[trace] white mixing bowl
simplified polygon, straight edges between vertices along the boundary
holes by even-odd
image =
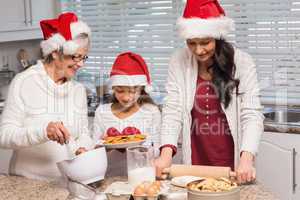
[[[105,174],[107,169],[107,158],[106,151],[104,147],[101,147],[81,154],[69,160],[65,160],[57,163],[57,165],[59,169],[63,176],[66,176],[73,180],[77,181],[84,184],[88,184],[104,179]]]

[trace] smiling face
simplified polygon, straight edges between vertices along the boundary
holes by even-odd
[[[90,44],[90,39],[88,35],[86,34],[81,34],[72,41],[77,45],[78,45],[76,50],[73,54],[69,55],[70,54],[64,54],[64,49],[62,48],[59,50],[53,52],[48,56],[45,59],[45,63],[54,66],[54,70],[53,71],[55,80],[70,79],[75,76],[79,68],[80,69],[83,65],[87,58],[87,54],[89,50]]]
[[[187,45],[190,50],[199,62],[207,62],[211,60],[212,59],[215,52],[216,44],[216,40],[213,38],[196,38],[192,39],[187,39]]]
[[[83,48],[78,48],[76,52],[72,55],[61,55],[61,54],[57,52],[53,52],[54,64],[56,66],[56,70],[58,74],[58,76],[63,78],[70,79],[74,77],[79,69],[83,66],[86,59],[87,58],[88,48],[82,47]]]
[[[114,86],[113,89],[114,95],[116,99],[120,105],[121,106],[126,109],[129,109],[137,104],[137,100],[138,100],[141,94],[142,87],[138,87],[120,86]]]

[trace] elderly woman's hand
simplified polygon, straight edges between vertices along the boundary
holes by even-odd
[[[70,135],[69,131],[66,129],[62,123],[63,122],[50,122],[47,127],[46,129],[47,133],[47,136],[50,140],[55,141],[62,145],[67,143],[69,139]]]
[[[85,147],[81,147],[77,149],[75,153],[75,155],[78,155],[84,153],[88,151]]]
[[[249,152],[243,151],[241,155],[240,161],[238,166],[237,171],[236,169],[238,183],[242,183],[251,182],[255,180],[256,178],[256,171],[254,165],[254,158],[253,154]]]

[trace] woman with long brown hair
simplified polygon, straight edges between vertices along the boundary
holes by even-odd
[[[233,20],[225,16],[225,12],[216,0],[188,0],[185,9],[183,17],[179,18],[177,22],[179,34],[187,43],[187,47],[180,50],[173,55],[170,60],[168,82],[166,87],[167,96],[162,115],[161,144],[161,156],[156,160],[157,174],[160,175],[163,169],[170,166],[172,162],[172,155],[176,154],[178,136],[182,133],[182,144],[183,160],[184,164],[219,166],[226,166],[237,172],[238,182],[247,182],[255,179],[255,173],[254,162],[263,128],[263,118],[259,96],[259,91],[255,64],[250,55],[234,47],[224,39],[233,26]]]

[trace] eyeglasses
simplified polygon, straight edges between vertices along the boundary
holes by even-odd
[[[79,55],[71,55],[72,60],[75,62],[81,62],[79,61],[87,62],[85,61],[89,58],[88,57],[86,54],[85,56]]]

